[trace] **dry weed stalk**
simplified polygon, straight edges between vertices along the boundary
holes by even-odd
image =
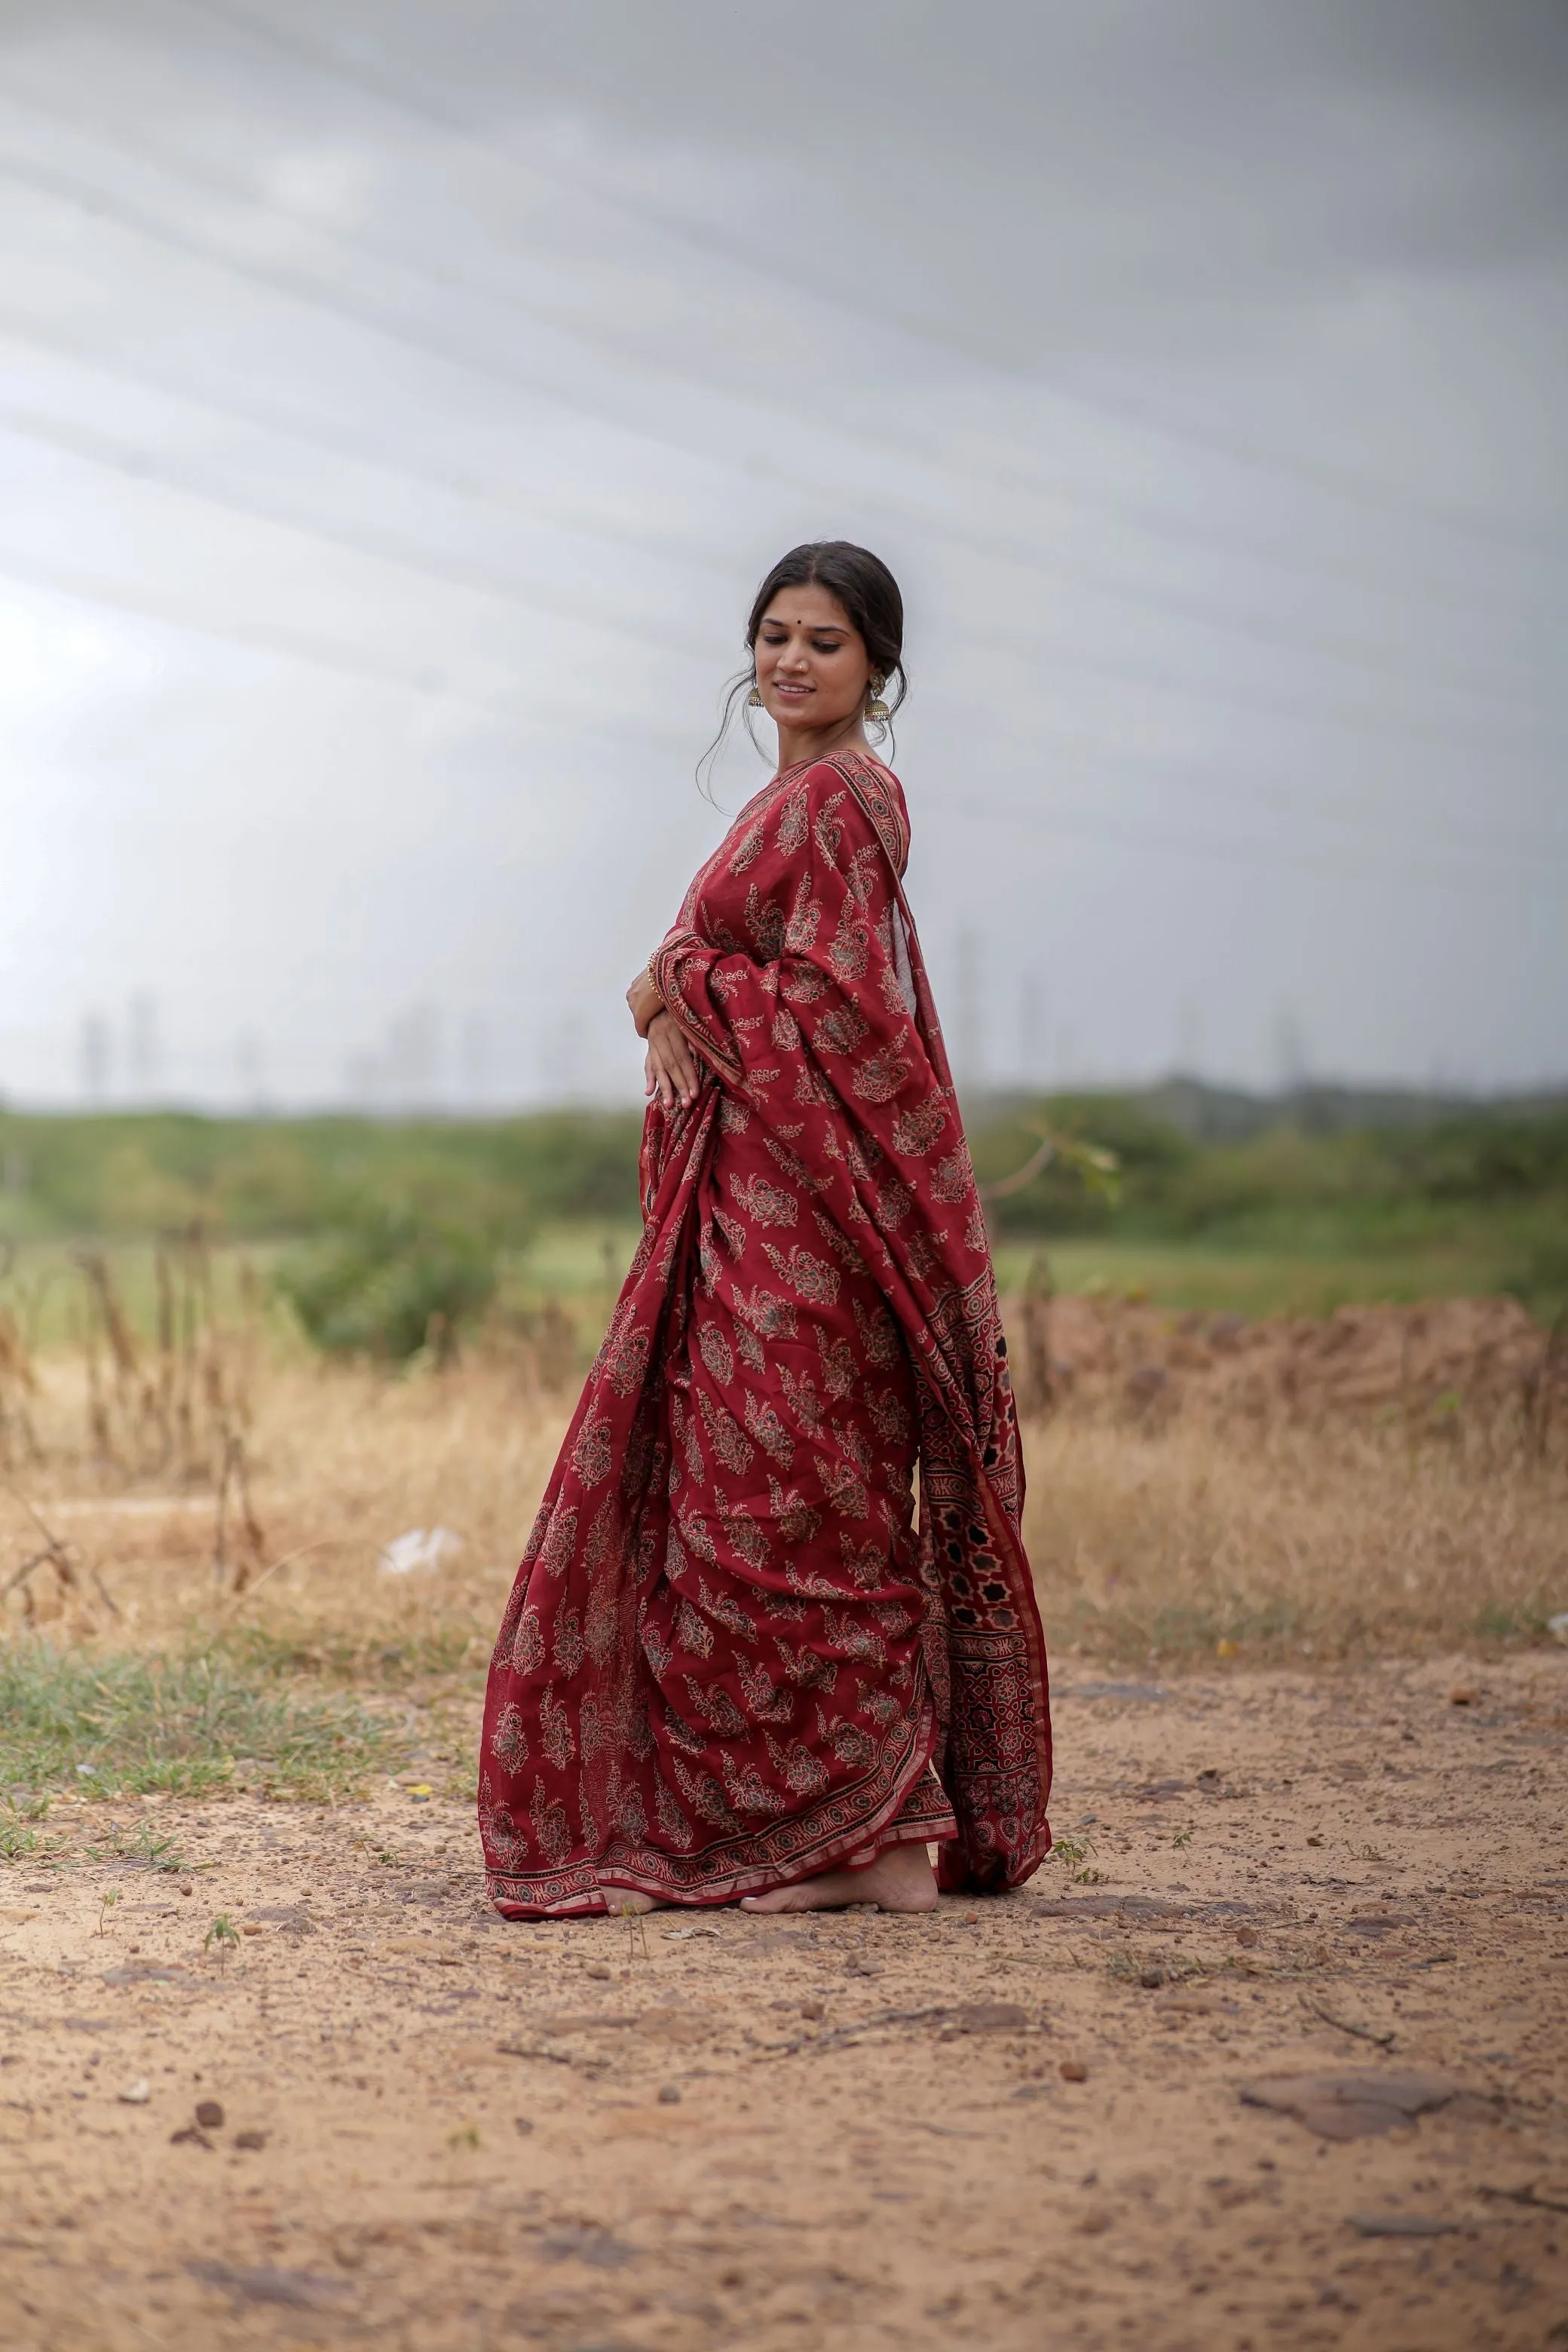
[[[1227,1318],[1184,1329],[1185,1320],[1051,1296],[1042,1265],[1014,1349],[1026,1415],[1027,1534],[1052,1643],[1113,1657],[1307,1656],[1541,1637],[1546,1619],[1568,1605],[1568,1416],[1554,1409],[1568,1349],[1477,1307],[1474,1392],[1449,1395],[1447,1324],[1357,1321],[1237,1337]],[[98,1352],[98,1404],[124,1464],[121,1489],[166,1458],[184,1485],[213,1492],[215,1519],[193,1522],[167,1490],[118,1517],[100,1466],[58,1436],[80,1414],[80,1373],[47,1359],[34,1362],[31,1410],[54,1489],[111,1532],[114,1589],[139,1642],[187,1637],[193,1622],[289,1644],[313,1661],[395,1656],[481,1666],[576,1391],[576,1335],[563,1309],[491,1328],[454,1366],[391,1372],[262,1349],[253,1296],[243,1331],[222,1328],[200,1235],[165,1242],[154,1357],[116,1371],[112,1327],[97,1306],[86,1342]],[[389,1577],[376,1566],[383,1547],[408,1528],[454,1528],[463,1549],[432,1573]],[[68,1590],[54,1552],[27,1542],[34,1569],[53,1562],[50,1601],[85,1633],[92,1538],[82,1554],[59,1545],[79,1582]],[[156,1412],[142,1413],[137,1383],[151,1383]],[[1534,1364],[1536,1387],[1524,1397],[1518,1367]],[[264,1566],[258,1496],[273,1553]],[[1147,1363],[1156,1325],[1166,1357]]]
[[[12,1487],[5,1488],[33,1523],[36,1533],[43,1538],[42,1548],[30,1552],[0,1588],[0,1604],[14,1592],[20,1592],[24,1622],[29,1628],[37,1622],[38,1611],[31,1582],[34,1572],[47,1563],[54,1570],[58,1591],[62,1603],[68,1595],[79,1594],[80,1588],[77,1559],[71,1549],[59,1538],[27,1497]]]
[[[37,1392],[33,1341],[43,1286],[40,1281],[23,1287],[16,1275],[15,1246],[8,1241],[0,1241],[0,1284],[14,1293],[16,1303],[0,1302],[0,1468],[9,1470],[40,1460],[41,1454],[29,1404]]]

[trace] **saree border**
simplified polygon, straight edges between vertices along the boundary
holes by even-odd
[[[909,1724],[910,1737],[891,1761],[885,1755],[865,1778],[805,1811],[682,1855],[613,1839],[601,1860],[554,1870],[486,1873],[490,1899],[510,1916],[555,1916],[604,1909],[605,1889],[643,1893],[674,1908],[731,1905],[741,1896],[799,1883],[848,1861],[871,1843],[930,1842],[952,1836],[957,1819],[949,1793],[929,1775],[941,1732],[928,1691]],[[882,1838],[924,1780],[932,1789],[932,1801],[889,1837]],[[481,1789],[481,1822],[487,1809]]]

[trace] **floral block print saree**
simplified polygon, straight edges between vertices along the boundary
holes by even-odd
[[[479,1812],[493,1902],[511,1917],[602,1911],[626,1888],[673,1904],[721,1904],[863,1860],[900,1840],[938,1841],[941,1885],[999,1891],[1027,1879],[1048,1849],[1049,1723],[1045,1649],[1019,1524],[1025,1486],[993,1269],[951,1076],[902,887],[909,825],[897,779],[863,751],[784,771],[750,803],[694,883],[650,970],[704,1070],[696,1100],[673,1113],[649,1107],[640,1164],[645,1232],[538,1514],[493,1654],[483,1729]]]

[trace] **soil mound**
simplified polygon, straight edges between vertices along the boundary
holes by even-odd
[[[1158,1418],[1189,1403],[1263,1419],[1414,1414],[1427,1422],[1479,1407],[1516,1409],[1541,1436],[1549,1420],[1568,1409],[1568,1348],[1561,1334],[1544,1332],[1520,1303],[1506,1297],[1342,1307],[1326,1318],[1279,1317],[1249,1320],[1233,1313],[1175,1315],[1131,1298],[1015,1296],[1004,1302],[1020,1399],[1026,1412],[1047,1409],[1070,1400]]]

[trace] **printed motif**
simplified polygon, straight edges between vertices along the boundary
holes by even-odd
[[[479,1817],[494,1902],[512,1916],[603,1909],[626,1886],[674,1901],[715,1901],[792,1881],[899,1838],[937,1840],[944,1886],[1008,1886],[1027,1878],[1048,1844],[1049,1731],[1043,1645],[1018,1528],[1024,1487],[994,1287],[945,1056],[900,882],[909,839],[898,783],[873,759],[849,752],[778,779],[752,801],[693,885],[652,970],[709,1077],[686,1110],[649,1109],[642,1158],[645,1234],[531,1534],[493,1657],[480,1769]],[[912,1518],[918,1460],[922,1523]]]

